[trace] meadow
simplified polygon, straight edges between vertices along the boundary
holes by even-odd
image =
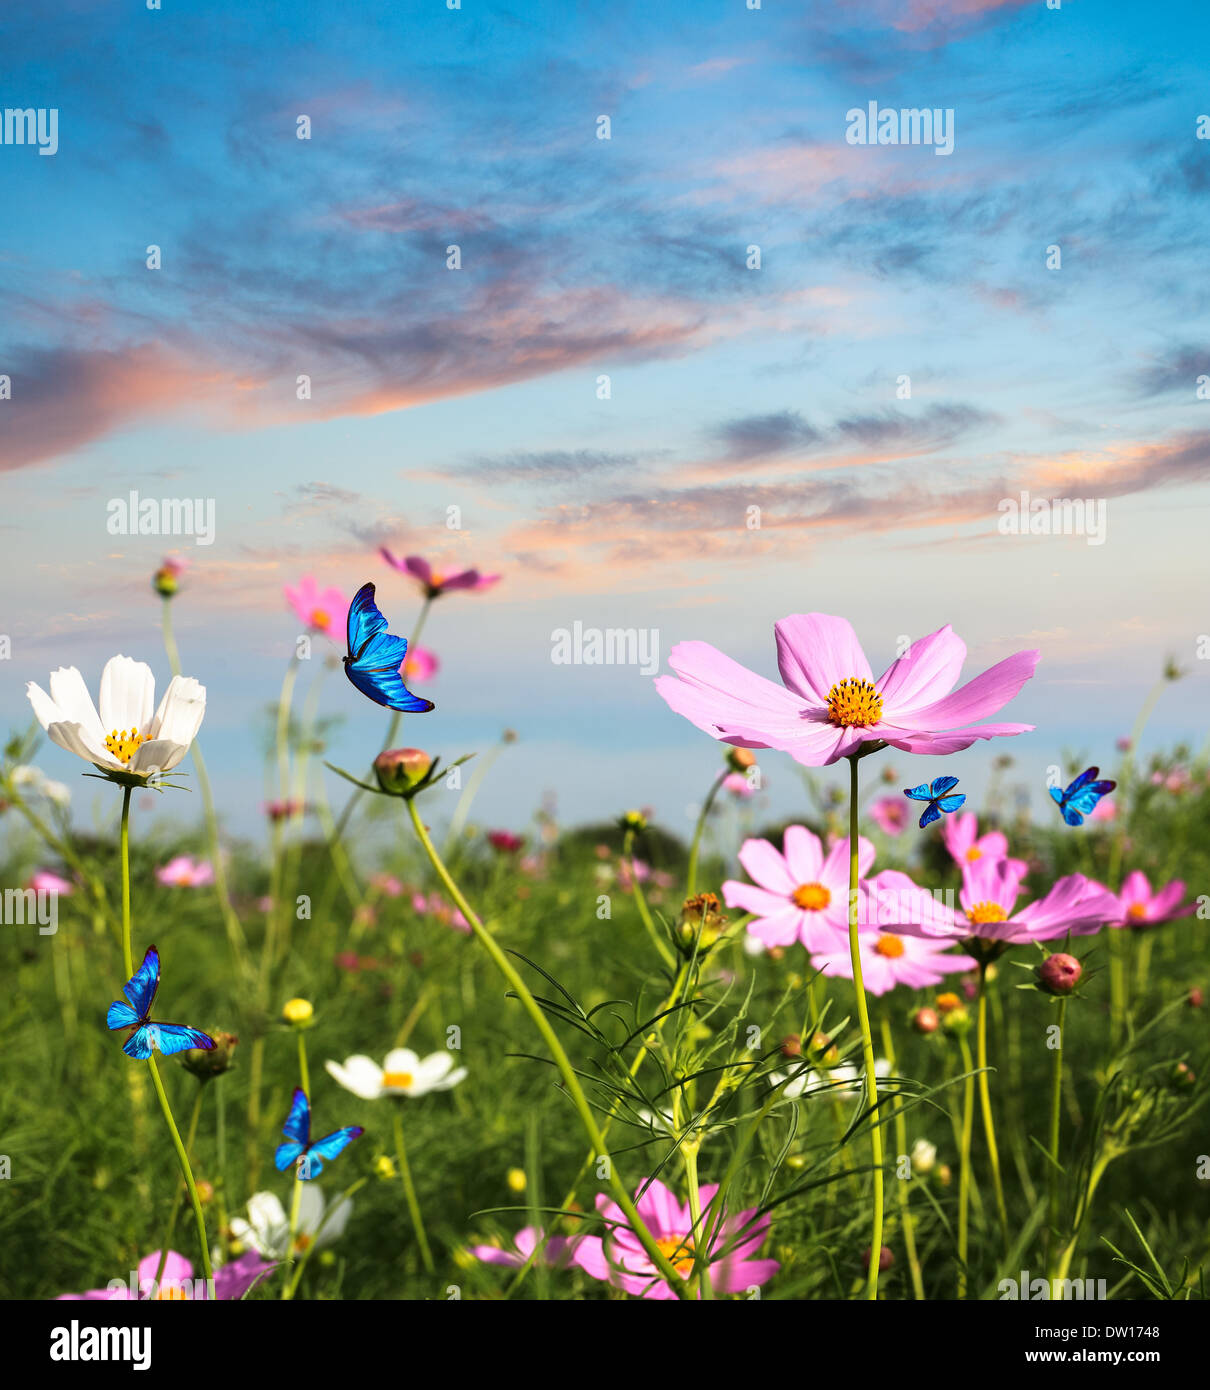
[[[345,596],[307,581],[286,594],[304,637],[274,700],[266,762],[275,788],[259,843],[237,842],[222,832],[223,789],[205,776],[205,717],[179,737],[193,756],[146,776],[130,729],[117,728],[116,766],[74,761],[36,722],[9,740],[0,772],[3,884],[41,891],[57,912],[54,932],[7,920],[1,940],[10,1001],[0,1025],[0,1149],[10,1169],[0,1187],[0,1297],[45,1299],[97,1290],[169,1297],[195,1296],[209,1260],[216,1296],[250,1299],[989,1299],[1070,1295],[1071,1280],[1103,1281],[1110,1299],[1201,1299],[1210,1246],[1204,885],[1210,883],[1210,780],[1205,749],[1138,758],[1136,745],[1180,671],[1168,667],[1119,749],[1074,748],[1063,758],[1061,788],[1091,763],[1116,784],[1077,825],[1025,806],[1022,742],[1004,736],[990,792],[921,830],[904,787],[962,769],[961,750],[944,731],[916,751],[894,747],[878,712],[931,660],[925,646],[875,694],[831,684],[812,759],[769,745],[734,699],[747,677],[725,667],[715,704],[690,651],[658,690],[701,746],[701,787],[669,789],[672,803],[699,795],[703,813],[688,843],[639,807],[602,806],[596,825],[562,825],[542,806],[521,835],[475,821],[475,792],[525,750],[506,730],[493,748],[431,748],[423,714],[383,714],[383,737],[354,769],[327,766],[317,689],[344,653]],[[151,1017],[201,1029],[217,1046],[135,1060],[105,1015],[154,942],[163,974]],[[161,692],[173,671],[205,675],[172,640],[172,605],[188,601],[189,575],[166,562],[149,601],[163,604],[165,649],[128,653],[153,668]],[[406,561],[421,602],[413,639],[493,577],[446,578]],[[801,815],[772,825],[762,812],[761,769],[802,780]],[[280,1171],[274,1160],[297,1088],[307,1093],[313,1121]],[[67,808],[83,791],[110,799],[104,822],[87,829]],[[786,633],[807,662],[838,646],[809,625]],[[402,677],[423,689],[425,649],[414,639]],[[345,1130],[311,1172],[304,1143]],[[865,987],[852,980],[854,941]],[[1024,1270],[1039,1284],[1012,1292]]]

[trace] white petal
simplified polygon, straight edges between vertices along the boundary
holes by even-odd
[[[343,1235],[352,1212],[352,1200],[346,1197],[337,1201],[328,1214],[326,1220],[321,1223],[321,1228],[315,1238],[315,1249],[321,1249],[337,1240]]]
[[[390,1073],[416,1075],[422,1067],[418,1054],[408,1048],[397,1048],[388,1053],[384,1061],[384,1071]]]
[[[144,733],[148,731],[154,707],[154,677],[148,665],[120,655],[110,659],[103,670],[100,688],[100,720],[105,733],[132,729]]]
[[[57,722],[48,726],[46,731],[50,739],[58,746],[96,765],[101,765],[114,769],[121,769],[122,765],[115,760],[102,745],[94,746],[81,726],[75,723]]]
[[[64,718],[63,713],[51,698],[35,682],[27,682],[26,692],[39,722],[43,728],[48,730],[51,724],[62,722]]]
[[[155,771],[165,772],[176,766],[184,756],[187,749],[169,740],[163,739],[152,739],[141,744],[128,764],[128,770],[141,775],[148,775]]]
[[[62,712],[63,720],[80,724],[95,741],[103,744],[104,734],[98,714],[79,669],[73,668],[58,668],[50,677],[50,694]]]
[[[438,1082],[453,1066],[453,1058],[448,1051],[432,1053],[420,1062],[418,1071],[426,1080],[432,1083]]]
[[[355,1055],[347,1059],[344,1067],[333,1061],[326,1061],[325,1067],[329,1074],[346,1089],[364,1099],[378,1099],[382,1094],[382,1070],[367,1056]]]
[[[458,1068],[443,1078],[442,1080],[435,1084],[434,1089],[443,1090],[447,1090],[452,1088],[464,1080],[469,1073],[466,1068]]]
[[[188,748],[198,732],[205,712],[206,700],[205,687],[192,677],[173,676],[152,722],[151,737],[171,740]]]
[[[321,1189],[313,1182],[307,1182],[302,1185],[299,1200],[296,1234],[313,1235],[323,1219],[325,1204]]]

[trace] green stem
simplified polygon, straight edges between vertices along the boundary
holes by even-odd
[[[701,1199],[697,1166],[698,1144],[696,1139],[691,1139],[682,1146],[691,1224],[691,1237],[693,1253],[693,1275],[703,1301],[713,1300],[713,1290],[709,1272],[708,1243],[702,1224]]]
[[[307,1265],[332,1214],[368,1182],[368,1178],[364,1177],[358,1179],[338,1197],[336,1201],[328,1207],[323,1218],[303,1254],[301,1259],[296,1262],[293,1275],[289,1283],[287,1297],[292,1299]]]
[[[557,1035],[523,979],[465,898],[441,859],[417,810],[414,797],[406,803],[414,829],[427,856],[451,900],[463,914],[475,935],[516,995],[546,1044],[595,1154],[607,1162],[609,1183],[618,1206],[652,1262],[678,1298],[686,1297],[685,1283],[656,1242],[639,1213],[609,1154],[577,1075]]]
[[[288,1225],[288,1255],[292,1260],[295,1255],[295,1244],[297,1236],[297,1228],[302,1186],[302,1180],[296,1168],[294,1179],[291,1204]],[[281,1301],[288,1301],[292,1298],[296,1285],[295,1281],[284,1283],[281,1296]]]
[[[123,789],[120,832],[121,892],[122,924],[122,943],[124,966],[127,979],[133,978],[134,973],[131,938],[131,894],[129,856],[129,817],[132,788],[126,785]]]
[[[1063,1033],[1068,1000],[1063,998],[1059,1001],[1058,1016],[1058,1045],[1054,1050],[1052,1065],[1052,1084],[1048,1149],[1051,1160],[1049,1175],[1049,1219],[1046,1245],[1048,1253],[1047,1269],[1053,1278],[1054,1272],[1053,1257],[1056,1251],[1059,1234],[1061,1175],[1059,1164],[1059,1151],[1061,1123],[1062,1061]]]
[[[914,1296],[919,1301],[923,1301],[925,1296],[922,1281],[922,1272],[915,1241],[914,1223],[910,1209],[910,1178],[898,1182],[897,1197]],[[895,1142],[899,1155],[907,1155],[906,1124],[902,1103],[896,1097],[894,1113]],[[881,1020],[881,1031],[884,1054],[893,1074],[895,1069],[895,1057],[893,1035],[888,1016],[884,1011]]]
[[[649,909],[638,875],[633,852],[635,832],[632,828],[625,832],[622,851],[623,860],[629,867],[632,891],[642,922],[652,942],[666,965],[671,968],[677,961],[671,949],[661,936]]]
[[[1009,1243],[1008,1223],[990,1094],[987,1054],[987,999],[986,964],[980,967],[977,1015],[977,1065],[980,1102],[999,1222],[1006,1251]]]
[[[213,1290],[213,1275],[204,1215],[187,1154],[176,1126],[154,1055],[147,1060],[165,1120],[169,1128],[179,1165],[187,1187],[196,1222],[203,1271],[209,1292]]]
[[[957,1229],[958,1299],[966,1298],[971,1171],[971,1144],[973,1132],[974,1094],[974,1066],[966,1036],[959,1037],[964,1075],[963,1088],[963,1110],[960,1141],[959,1200]]]
[[[873,1167],[873,1217],[866,1299],[876,1301],[878,1294],[879,1268],[881,1260],[884,1207],[884,1185],[882,1133],[877,1114],[878,1101],[874,1049],[860,955],[858,924],[859,837],[858,832],[858,756],[849,756],[850,770],[849,840],[850,853],[848,919],[850,955],[862,1042],[865,1104],[870,1120],[870,1137]]]
[[[394,1107],[393,1127],[396,1157],[413,1228],[426,1272],[430,1275],[435,1275],[435,1266],[425,1230],[405,1147],[401,1110],[402,1102],[396,1101]]]
[[[697,820],[689,857],[687,874],[686,897],[691,898],[695,895],[698,864],[701,843],[707,819],[719,791],[730,770],[725,768],[715,779],[703,803]]]
[[[157,1286],[162,1278],[168,1254],[174,1234],[180,1203],[181,1190],[178,1186],[174,1192],[165,1233],[160,1246],[160,1256],[154,1278]],[[185,1144],[186,1152],[191,1152],[194,1148],[201,1108],[204,1085],[200,1081],[196,1088],[196,1094]]]

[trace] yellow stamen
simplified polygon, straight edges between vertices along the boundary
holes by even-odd
[[[119,761],[124,764],[128,764],[140,745],[145,741],[145,737],[133,728],[128,731],[120,731],[114,730],[105,740],[105,745],[108,751]]]
[[[884,934],[879,937],[874,948],[875,952],[889,959],[895,959],[903,956],[905,952],[905,947],[901,938],[895,935]]]
[[[687,1278],[692,1271],[694,1262],[694,1247],[692,1241],[687,1237],[670,1236],[657,1239],[655,1243],[681,1277]]]
[[[311,615],[311,625],[320,630],[325,631],[331,626],[331,618],[328,612],[322,609],[314,609]]]
[[[1145,903],[1141,902],[1135,902],[1130,905],[1127,911],[1127,915],[1132,918],[1138,920],[1142,920],[1146,918],[1147,914],[1147,907]]]
[[[391,1087],[405,1089],[411,1086],[414,1079],[411,1073],[395,1073],[389,1072],[384,1074],[382,1083],[384,1087]]]
[[[829,721],[834,725],[849,727],[863,727],[876,724],[882,716],[883,702],[872,682],[863,678],[847,678],[831,687],[827,697]]]
[[[1007,920],[1008,914],[1000,904],[994,902],[986,901],[975,904],[966,914],[970,922],[974,924],[981,924],[998,923]]]
[[[936,1002],[936,1006],[939,1012],[943,1013],[947,1013],[959,1007],[961,1001],[956,993],[948,992],[937,995]]]
[[[160,1285],[151,1296],[152,1301],[186,1301],[190,1298],[185,1286],[175,1281],[169,1281]]]
[[[793,891],[791,898],[795,905],[804,910],[823,910],[829,906],[831,899],[831,892],[826,886],[818,882],[801,884]]]
[[[965,857],[968,862],[974,862],[978,860],[982,857],[982,851],[975,845],[971,845],[965,853]]]

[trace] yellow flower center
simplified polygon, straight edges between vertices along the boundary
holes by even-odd
[[[331,622],[331,618],[328,612],[322,609],[314,609],[311,615],[311,625],[316,628],[325,631],[330,627]]]
[[[975,904],[966,914],[970,922],[974,924],[981,924],[998,923],[1007,920],[1007,914],[1004,908],[998,903],[986,901]]]
[[[145,741],[144,736],[133,728],[128,731],[113,731],[105,740],[105,745],[108,751],[119,761],[124,764],[128,764],[138,748]]]
[[[895,959],[903,956],[905,952],[905,947],[901,938],[895,935],[884,934],[879,937],[874,947],[875,952],[889,959]]]
[[[959,996],[955,993],[947,992],[938,995],[936,999],[936,1006],[938,1010],[943,1013],[949,1012],[960,1006],[960,1001]]]
[[[847,678],[831,687],[827,697],[829,721],[834,725],[863,727],[876,724],[882,715],[883,703],[872,682],[863,678]]]
[[[657,1239],[655,1243],[663,1254],[671,1263],[675,1271],[683,1278],[687,1278],[692,1271],[694,1260],[694,1247],[692,1241],[687,1237],[670,1236]]]
[[[294,1243],[295,1251],[299,1253],[304,1253],[309,1249],[313,1242],[313,1236],[305,1232],[296,1234]]]
[[[1142,902],[1135,902],[1130,905],[1128,909],[1128,916],[1137,920],[1145,919],[1147,915],[1147,906]]]
[[[412,1074],[404,1072],[386,1072],[383,1076],[382,1086],[405,1089],[411,1086],[414,1078]]]
[[[185,1285],[175,1281],[169,1281],[157,1287],[151,1297],[151,1301],[186,1301],[190,1298]]]
[[[827,887],[818,882],[801,884],[793,892],[791,896],[795,905],[802,909],[818,911],[827,908],[831,900],[831,892]]]
[[[982,851],[975,845],[971,845],[965,853],[965,857],[968,862],[974,862],[978,860],[982,857]]]
[[[436,589],[441,587],[444,581],[444,577],[441,572],[435,570],[431,570],[429,584],[432,588]]]

